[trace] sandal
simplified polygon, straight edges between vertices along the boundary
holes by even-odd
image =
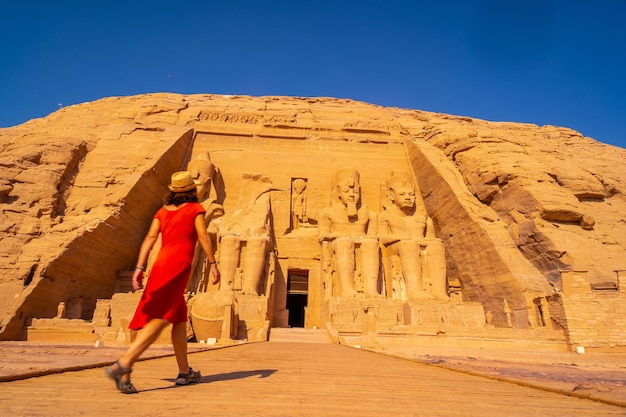
[[[186,374],[178,374],[175,384],[176,385],[186,385],[193,384],[199,382],[201,378],[201,373],[198,371],[194,371],[190,366],[189,368],[189,372]]]
[[[118,359],[112,366],[105,367],[105,372],[107,376],[115,381],[118,390],[125,394],[130,394],[137,393],[137,390],[129,379],[125,381],[121,379],[125,375],[129,375],[133,370],[129,368],[123,368],[120,364]],[[117,369],[113,369],[113,365],[117,365]]]

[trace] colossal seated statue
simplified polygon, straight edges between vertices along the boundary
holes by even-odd
[[[379,297],[379,245],[376,236],[377,221],[375,213],[369,210],[367,206],[361,204],[360,189],[360,175],[355,169],[344,169],[336,172],[333,181],[330,205],[320,211],[318,223],[319,240],[323,247],[323,254],[327,252],[330,258],[324,260],[327,275],[334,276],[333,283],[334,292],[329,294],[349,298],[358,296],[361,292],[368,297]],[[359,290],[355,286],[355,279],[359,280]]]
[[[198,184],[197,188],[198,200],[206,210],[204,220],[212,240],[215,235],[215,231],[211,230],[211,222],[224,214],[222,205],[216,201],[216,191],[211,195],[212,187],[214,190],[214,178],[216,170],[214,165],[211,160],[208,152],[199,155],[188,163],[187,170],[191,173],[192,177]],[[207,276],[210,272],[210,268],[207,263],[206,254],[201,249],[200,245],[197,244],[188,287],[188,291],[195,292],[203,292],[212,280]]]
[[[387,295],[399,299],[425,299],[429,298],[448,299],[444,250],[442,240],[435,238],[432,220],[426,215],[425,210],[419,209],[416,205],[416,194],[411,177],[408,173],[401,171],[393,171],[387,180],[387,200],[383,203],[384,210],[378,217],[378,236],[390,265],[386,273],[387,287],[393,293]],[[389,281],[395,276],[399,276],[404,288],[394,285]]]
[[[224,214],[222,205],[218,203],[216,199],[217,193],[214,182],[214,177],[217,170],[211,161],[209,153],[207,152],[198,155],[187,164],[187,171],[189,171],[197,185],[196,189],[198,200],[206,210],[204,217],[205,224],[212,240],[216,234],[216,230],[211,230],[213,221]],[[207,275],[211,272],[206,261],[206,255],[198,243],[197,245],[191,269],[189,282],[187,288],[187,292],[201,292],[205,291],[208,284],[211,280]],[[148,258],[146,275],[148,280],[150,279],[150,271],[161,246],[161,236],[160,234]],[[210,194],[213,189],[213,195]]]
[[[219,263],[221,275],[220,290],[232,291],[240,289],[243,294],[254,295],[259,295],[259,286],[264,275],[267,253],[272,249],[270,213],[270,192],[272,188],[272,183],[269,177],[259,174],[244,174],[238,205],[232,216],[225,218],[219,229]]]

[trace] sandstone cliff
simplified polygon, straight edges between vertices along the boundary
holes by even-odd
[[[0,130],[0,332],[0,339],[19,338],[31,318],[54,317],[60,301],[78,300],[78,318],[90,319],[98,299],[112,298],[118,272],[132,267],[151,216],[161,203],[171,172],[184,168],[192,156],[200,151],[209,151],[229,192],[220,196],[227,214],[237,203],[238,181],[244,171],[270,175],[277,190],[289,190],[289,180],[304,175],[311,179],[310,218],[327,202],[331,171],[348,165],[361,171],[364,200],[379,210],[380,184],[392,169],[408,167],[416,180],[425,207],[446,250],[448,280],[460,283],[464,299],[482,303],[486,311],[493,311],[495,326],[507,326],[503,303],[509,305],[517,327],[527,326],[527,309],[537,298],[563,291],[563,271],[583,272],[592,289],[620,291],[618,271],[626,270],[626,199],[624,195],[626,150],[601,143],[566,128],[510,123],[496,123],[471,118],[377,106],[343,99],[156,94],[127,97],[113,97],[60,109],[47,117]],[[272,203],[277,215],[274,226],[279,239],[288,230],[289,200],[278,192]],[[554,310],[551,315],[567,329],[567,312],[558,318]],[[605,326],[626,326],[607,319]]]

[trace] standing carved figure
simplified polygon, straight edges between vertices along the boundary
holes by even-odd
[[[306,181],[300,177],[292,181],[292,202],[291,206],[292,224],[292,229],[298,229],[301,224],[308,222],[307,209],[307,197],[305,192],[306,188]]]
[[[379,246],[376,237],[377,222],[375,213],[369,210],[367,206],[361,204],[360,175],[355,169],[344,169],[336,172],[332,188],[330,205],[320,211],[318,226],[320,244],[327,247],[333,261],[333,265],[337,286],[336,294],[340,297],[355,297],[359,295],[355,285],[355,279],[357,275],[357,260],[360,265],[359,272],[364,294],[369,297],[379,297],[378,283],[379,271]]]

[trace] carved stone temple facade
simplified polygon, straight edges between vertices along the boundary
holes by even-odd
[[[131,290],[130,280],[140,246],[154,212],[162,204],[172,172],[188,169],[202,184],[199,191],[223,280],[214,286],[199,250],[188,286],[189,335],[199,341],[266,341],[273,327],[323,328],[336,343],[420,346],[479,346],[516,349],[626,351],[626,151],[588,138],[568,128],[497,122],[412,110],[382,107],[343,99],[154,94],[130,97],[113,97],[60,109],[49,116],[0,131],[0,340],[127,341],[134,336],[126,328],[140,295]]]

